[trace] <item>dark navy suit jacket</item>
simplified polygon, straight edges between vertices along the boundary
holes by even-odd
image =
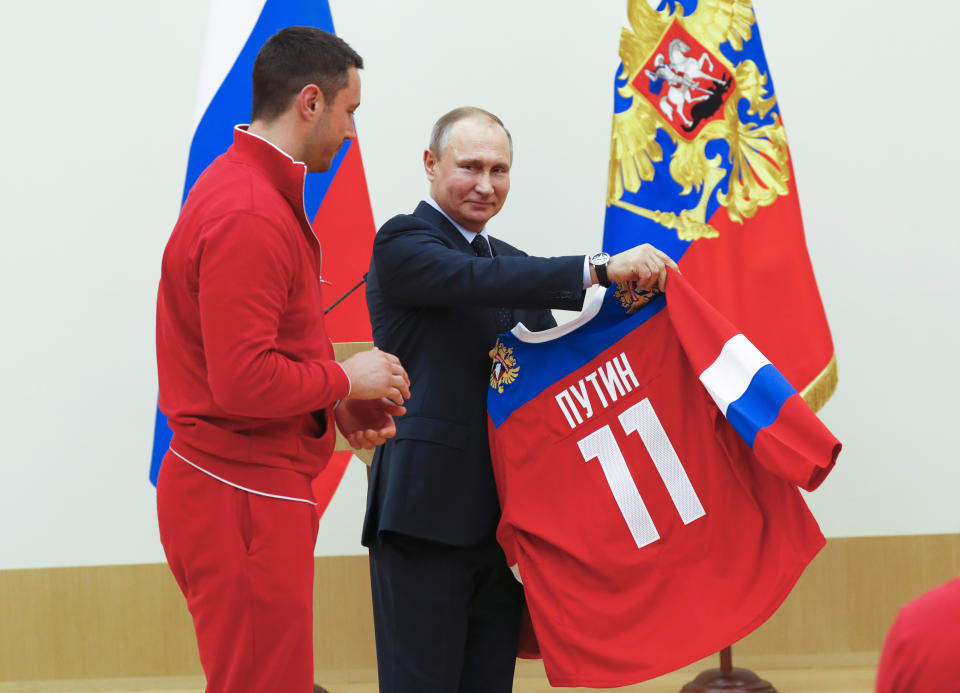
[[[411,398],[405,403],[407,414],[397,419],[397,435],[376,450],[372,465],[362,543],[369,546],[380,532],[387,531],[457,546],[472,546],[493,536],[500,513],[489,453],[486,405],[491,360],[487,354],[496,341],[496,307],[511,308],[515,319],[535,331],[556,325],[548,308],[579,310],[583,302],[583,257],[533,258],[497,239],[490,238],[494,258],[479,258],[458,230],[436,209],[422,201],[412,215],[396,215],[376,234],[366,293],[375,346],[398,356],[411,378]]]

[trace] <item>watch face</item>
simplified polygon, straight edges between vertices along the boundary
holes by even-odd
[[[591,257],[591,263],[594,265],[604,265],[609,261],[610,257],[609,253],[604,252],[600,252]]]

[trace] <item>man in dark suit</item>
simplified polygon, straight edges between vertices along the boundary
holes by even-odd
[[[494,538],[500,513],[487,438],[486,394],[490,368],[489,352],[499,334],[519,322],[536,331],[556,325],[549,308],[580,310],[586,287],[599,282],[638,280],[648,289],[665,281],[665,266],[676,267],[666,255],[647,245],[613,256],[536,258],[486,234],[485,225],[501,208],[508,192],[512,150],[511,137],[498,117],[478,108],[459,108],[438,120],[423,158],[431,195],[410,214],[393,217],[377,233],[366,290],[376,346],[400,357],[413,383],[406,414],[397,420],[397,434],[374,454],[362,542],[369,548],[380,687],[382,693],[498,692],[511,690],[523,594]]]

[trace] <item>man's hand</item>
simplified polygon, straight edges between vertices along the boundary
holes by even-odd
[[[385,398],[368,400],[350,399],[341,401],[334,411],[337,427],[354,449],[373,449],[395,435],[396,429],[393,417],[406,414],[406,409]]]
[[[410,397],[410,380],[398,357],[375,348],[355,354],[340,363],[349,378],[351,385],[349,399],[368,400],[387,398],[397,405],[402,405],[404,400]]]
[[[662,292],[665,288],[667,274],[666,267],[678,270],[676,263],[667,255],[649,244],[643,244],[611,257],[607,265],[607,275],[611,282],[635,281],[645,290],[649,291],[656,287]]]

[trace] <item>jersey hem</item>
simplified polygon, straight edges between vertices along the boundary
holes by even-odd
[[[757,629],[775,613],[789,595],[807,566],[825,545],[826,539],[821,536],[821,540],[809,555],[785,581],[783,589],[774,592],[769,606],[742,628],[735,631],[727,643],[719,647],[699,652],[694,656],[684,659],[678,663],[643,671],[639,679],[628,676],[607,678],[552,677],[547,670],[547,677],[551,686],[575,687],[619,687],[641,683],[675,671],[711,655],[737,642]]]

